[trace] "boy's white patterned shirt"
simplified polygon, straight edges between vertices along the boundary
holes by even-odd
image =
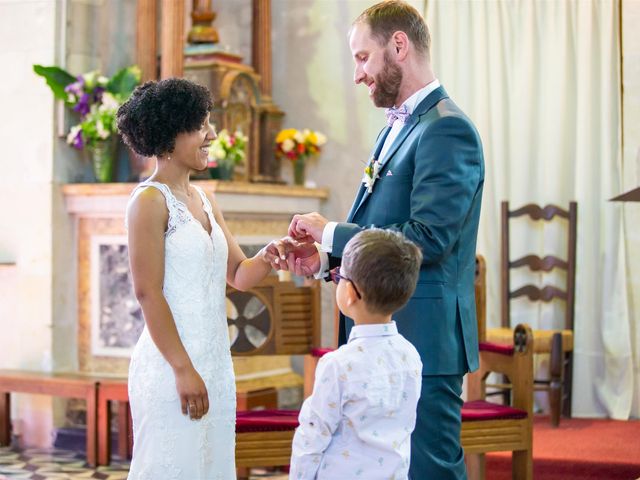
[[[407,480],[410,457],[410,436],[415,427],[417,403],[420,395],[422,365],[418,352],[397,330],[395,321],[387,324],[357,325],[352,328],[348,343],[335,351],[327,354],[319,361],[312,395],[305,400],[299,415],[299,425],[293,440],[290,474],[291,480],[332,479],[384,479]]]

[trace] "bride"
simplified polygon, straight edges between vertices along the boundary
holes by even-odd
[[[213,104],[208,89],[183,79],[168,79],[141,85],[117,112],[118,127],[126,143],[138,154],[158,159],[154,174],[134,190],[127,209],[129,258],[135,293],[144,314],[145,327],[132,355],[129,373],[129,395],[133,421],[134,447],[129,479],[191,479],[235,479],[235,383],[227,327],[225,300],[226,283],[240,290],[251,288],[262,280],[287,252],[283,241],[273,241],[248,260],[228,229],[214,196],[189,182],[191,172],[206,169],[209,144],[216,137],[208,117]]]

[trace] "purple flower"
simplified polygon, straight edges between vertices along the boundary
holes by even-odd
[[[92,103],[100,103],[102,99],[103,94],[106,88],[99,86],[93,90],[93,99]]]
[[[73,108],[73,110],[79,113],[83,117],[89,113],[90,109],[90,95],[86,93],[82,93],[82,94],[78,100],[77,104]]]
[[[73,140],[72,145],[75,149],[82,150],[84,146],[83,135],[82,137],[82,132],[80,129]]]
[[[84,83],[84,79],[80,76],[76,77],[79,80],[70,84],[65,87],[65,92],[70,93],[77,96],[80,96],[83,92]]]

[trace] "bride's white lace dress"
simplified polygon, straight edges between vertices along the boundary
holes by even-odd
[[[133,352],[129,372],[129,396],[133,420],[134,447],[129,480],[227,480],[236,478],[234,454],[235,446],[235,383],[228,334],[225,303],[226,270],[228,250],[224,234],[215,221],[210,204],[204,193],[198,189],[212,228],[211,236],[192,215],[184,204],[176,199],[166,185],[154,182],[146,182],[138,186],[138,190],[154,186],[164,194],[169,214],[168,227],[165,236],[165,266],[163,291],[171,310],[181,339],[193,364],[205,383],[208,391],[210,408],[208,414],[198,421],[183,415],[172,369],[158,350],[145,327]]]

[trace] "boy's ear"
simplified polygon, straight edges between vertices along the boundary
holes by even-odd
[[[358,297],[352,283],[348,281],[346,286],[347,288],[346,292],[347,296],[346,301],[347,299],[347,305],[350,306],[354,304],[358,299]]]

